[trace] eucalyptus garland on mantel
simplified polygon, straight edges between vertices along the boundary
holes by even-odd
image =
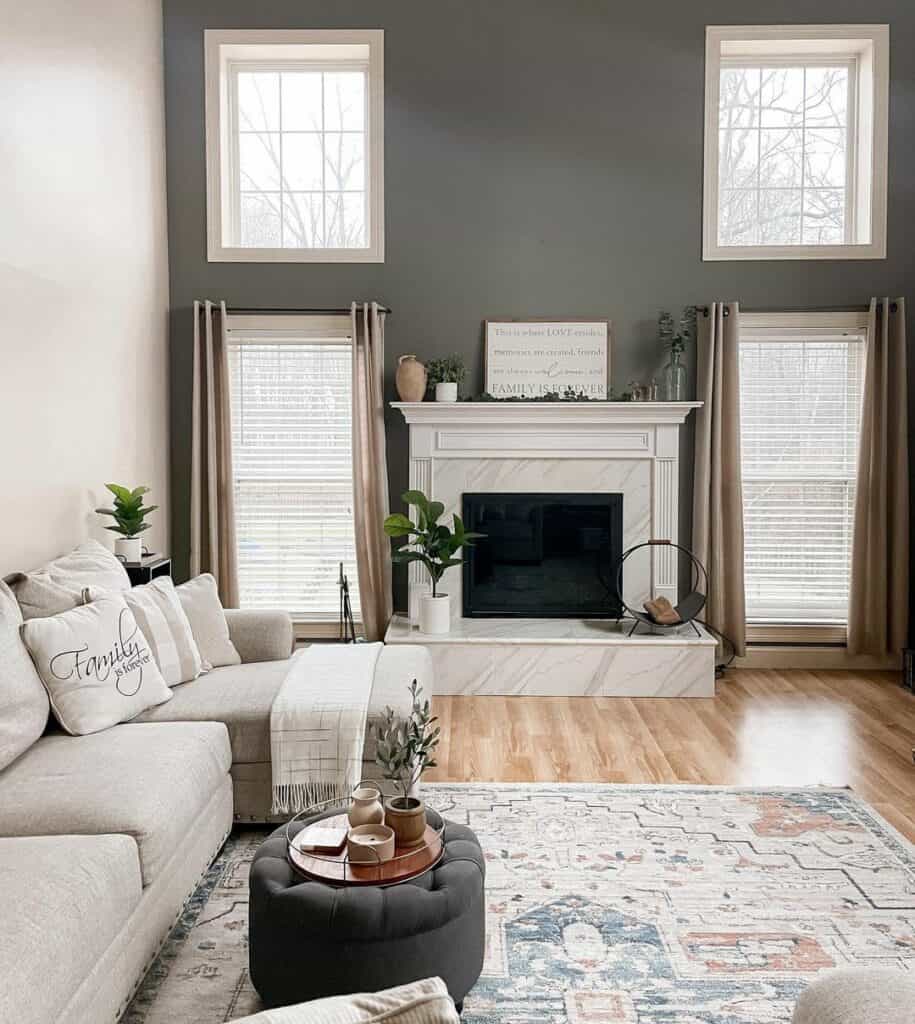
[[[581,402],[598,403],[631,401],[631,392],[626,392],[620,395],[615,395],[611,389],[609,396],[605,398],[596,398],[581,391],[577,391],[570,386],[560,391],[546,392],[542,395],[497,397],[487,392],[461,398],[460,401],[477,403],[490,402],[504,403],[531,402]]]

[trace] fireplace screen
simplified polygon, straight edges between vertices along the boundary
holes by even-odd
[[[617,618],[620,612],[615,582],[615,568],[622,553],[622,494],[464,493],[463,512],[466,529],[487,535],[463,551],[463,613],[465,617],[580,618]]]

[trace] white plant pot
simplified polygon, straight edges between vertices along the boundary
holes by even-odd
[[[442,635],[450,632],[450,597],[446,594],[440,594],[434,597],[430,594],[423,594],[420,598],[420,621],[419,628],[422,633],[433,635]]]
[[[431,585],[427,582],[410,582],[408,592],[408,615],[411,627],[418,627],[419,621],[420,602],[423,595],[431,593]]]
[[[435,384],[435,400],[438,402],[456,402],[458,397],[458,387],[457,383],[451,382],[444,382]]]
[[[138,537],[131,538],[118,538],[115,542],[115,553],[118,558],[128,563],[139,563],[142,559],[142,540]]]

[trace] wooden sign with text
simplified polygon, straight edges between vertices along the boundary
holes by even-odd
[[[551,392],[563,393],[569,388],[592,399],[606,399],[609,393],[610,373],[611,322],[607,320],[543,321],[512,320],[485,320],[484,325],[484,350],[485,390],[495,398],[528,397],[535,398]]]

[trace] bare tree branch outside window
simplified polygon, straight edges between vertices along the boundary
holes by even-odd
[[[240,71],[237,76],[239,211],[239,244],[249,247],[294,248],[363,248],[367,246],[366,215],[366,74],[362,71],[283,70],[279,71]]]
[[[719,99],[719,245],[762,245],[842,244],[848,233],[849,181],[848,101],[850,82],[849,66],[728,66],[721,69]]]

